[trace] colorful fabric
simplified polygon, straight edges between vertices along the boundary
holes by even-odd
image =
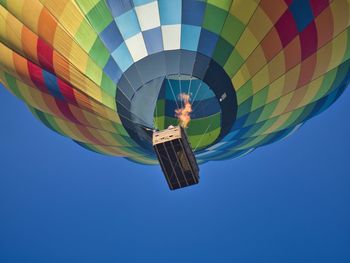
[[[157,163],[155,155],[131,135],[127,121],[134,116],[126,110],[136,91],[134,83],[147,84],[142,71],[150,75],[173,65],[181,79],[169,77],[161,81],[159,92],[155,98],[155,109],[150,113],[154,118],[154,128],[165,128],[169,125],[178,123],[173,113],[180,102],[177,95],[184,91],[192,94],[193,118],[187,131],[199,162],[232,158],[246,154],[261,146],[280,140],[296,130],[309,119],[327,109],[342,93],[350,82],[350,1],[344,0],[153,0],[0,0],[0,82],[11,92],[26,103],[33,114],[48,127],[58,133],[71,138],[80,145],[90,150],[107,155],[121,156],[140,163],[153,164]],[[235,97],[236,109],[234,122],[224,129],[224,111],[214,90],[205,79],[195,76],[196,69],[205,67],[204,60],[221,68],[231,83]],[[162,63],[160,54],[167,58],[175,53],[173,60]],[[193,55],[193,62],[184,63],[184,59]],[[132,83],[126,86],[122,81]],[[143,66],[144,61],[152,61]],[[192,63],[194,68],[187,68]]]

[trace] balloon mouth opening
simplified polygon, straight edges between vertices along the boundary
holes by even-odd
[[[165,77],[157,99],[153,115],[153,127],[158,130],[162,130],[172,125],[174,126],[179,125],[186,129],[189,141],[194,150],[198,151],[206,147],[216,141],[221,131],[221,119],[222,117],[220,104],[214,93],[206,83],[199,79],[193,76],[182,74],[170,75]]]
[[[229,77],[220,65],[210,58],[199,53],[181,50],[173,51],[165,51],[148,56],[133,64],[121,77],[117,85],[116,99],[117,111],[124,127],[134,141],[140,145],[142,150],[153,156],[152,143],[152,134],[155,129],[164,129],[171,125],[182,125],[186,130],[193,149],[198,153],[220,141],[231,129],[236,119],[237,103],[235,90]]]

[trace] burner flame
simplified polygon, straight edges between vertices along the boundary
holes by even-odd
[[[184,128],[187,128],[191,119],[190,113],[192,112],[192,106],[190,102],[190,95],[185,93],[180,93],[178,98],[182,100],[184,105],[182,108],[178,109],[175,110],[175,115],[178,119],[179,120],[179,124]]]

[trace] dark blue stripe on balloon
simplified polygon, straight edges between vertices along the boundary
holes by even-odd
[[[64,99],[63,95],[62,95],[58,85],[57,78],[53,75],[50,73],[44,70],[43,71],[43,76],[45,83],[45,84],[49,90],[52,95],[57,98],[64,100]]]

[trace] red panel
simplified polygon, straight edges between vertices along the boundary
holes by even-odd
[[[61,93],[64,97],[66,101],[75,104],[77,104],[76,98],[75,97],[74,92],[72,87],[62,80],[58,78],[58,85]]]
[[[38,58],[40,63],[46,70],[52,72],[50,73],[54,73],[53,62],[53,50],[46,42],[39,38],[38,41],[37,50]]]
[[[74,123],[79,124],[81,123],[75,118],[75,117],[72,113],[68,106],[68,104],[66,102],[56,98],[55,99],[56,104],[60,111],[62,113],[65,118]]]
[[[303,86],[307,84],[312,80],[314,72],[316,67],[317,59],[316,54],[314,54],[302,62],[301,65],[300,74],[297,86],[298,88]]]
[[[278,21],[275,26],[277,30],[283,46],[284,48],[298,33],[297,27],[293,16],[291,12],[287,10]]]
[[[302,60],[303,60],[315,52],[316,52],[317,48],[317,41],[318,43],[316,26],[314,22],[314,21],[306,27],[304,31],[300,33],[300,39],[302,55]]]
[[[37,88],[43,92],[48,93],[48,90],[45,84],[45,81],[42,73],[42,69],[33,63],[29,61],[27,63],[28,67],[28,71],[30,75],[30,78]]]
[[[323,10],[329,6],[329,0],[309,0],[312,10],[314,17],[318,16]]]

